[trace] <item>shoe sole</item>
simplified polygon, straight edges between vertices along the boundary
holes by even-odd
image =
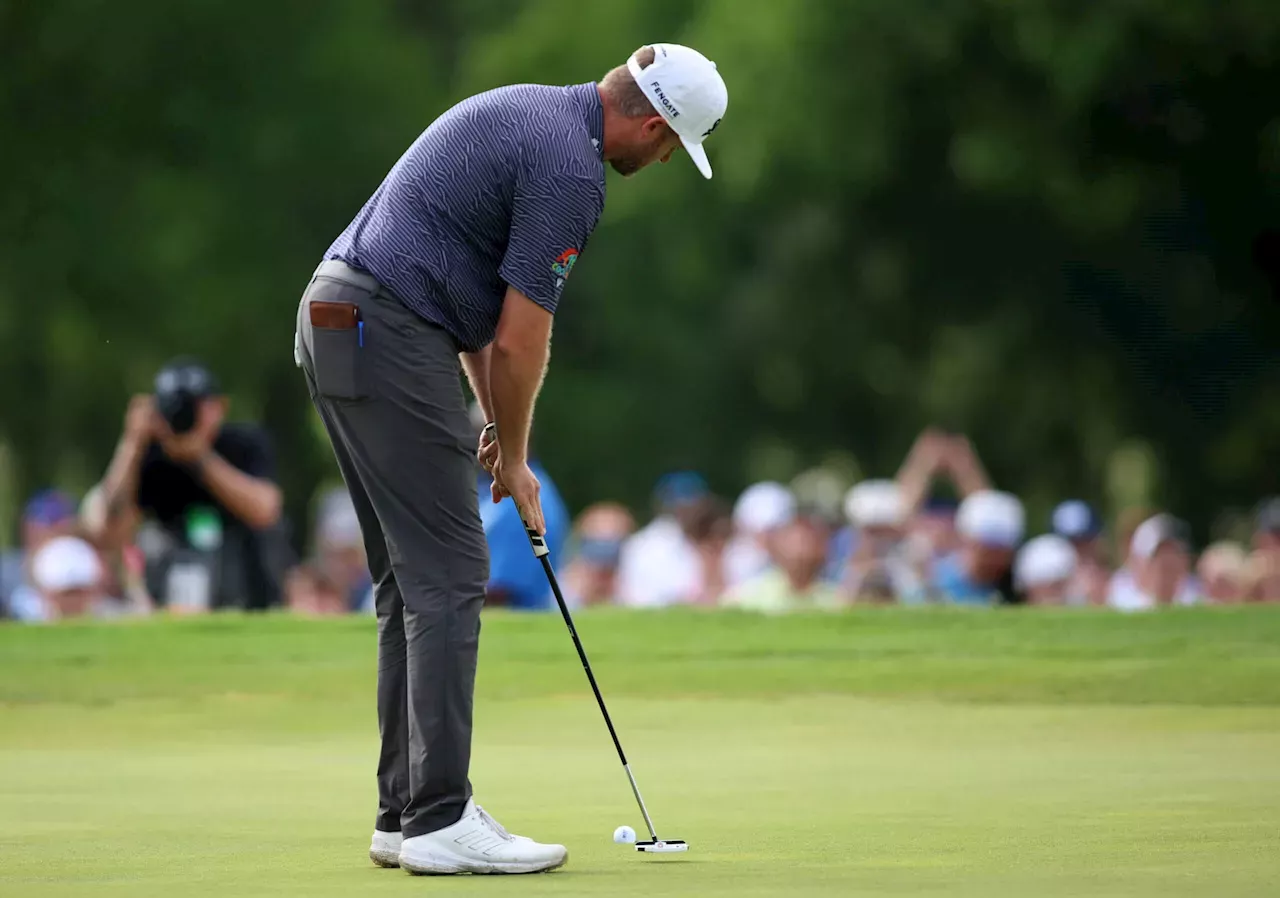
[[[369,856],[373,863],[380,867],[387,868],[398,868],[400,865],[398,852],[391,850],[384,850],[370,849]]]
[[[560,860],[552,864],[537,865],[499,862],[485,865],[469,863],[465,866],[445,860],[410,861],[400,856],[397,866],[413,875],[452,875],[468,873],[480,875],[507,874],[530,874],[551,872],[567,864],[567,852]]]

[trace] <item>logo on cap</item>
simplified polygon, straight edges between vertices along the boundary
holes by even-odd
[[[659,81],[655,80],[650,82],[655,94],[665,109],[670,113],[672,118],[676,118],[680,115],[679,111],[667,97],[663,91]]]
[[[713,124],[702,134],[702,138],[704,139],[710,136],[716,129],[720,123],[722,119],[717,118]]]

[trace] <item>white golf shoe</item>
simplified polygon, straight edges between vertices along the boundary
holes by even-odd
[[[399,856],[403,840],[401,832],[386,832],[375,830],[372,839],[369,855],[371,860],[380,867],[394,868],[399,866]]]
[[[403,840],[398,860],[400,867],[414,874],[445,874],[468,873],[485,874],[546,872],[562,866],[567,861],[567,850],[563,845],[541,843],[509,833],[472,800],[468,800],[460,821],[439,831]]]

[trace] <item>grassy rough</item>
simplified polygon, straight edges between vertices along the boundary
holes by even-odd
[[[369,620],[306,621],[242,617],[0,630],[0,896],[394,895],[422,892],[481,895],[1126,895],[1272,895],[1280,878],[1274,835],[1280,822],[1280,614],[1270,609],[1204,609],[1146,615],[892,610],[782,619],[689,613],[581,615],[580,628],[659,826],[694,846],[686,857],[642,858],[608,841],[614,825],[641,825],[562,625],[554,617],[485,616],[473,771],[479,798],[513,830],[569,844],[570,866],[546,877],[419,879],[373,868],[363,857],[373,812],[373,633]]]

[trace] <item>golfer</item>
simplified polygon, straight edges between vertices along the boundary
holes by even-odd
[[[727,89],[714,64],[694,50],[670,43],[643,47],[599,82],[571,86],[513,85],[473,96],[443,114],[419,136],[323,258],[301,300],[294,349],[358,513],[373,579],[378,626],[379,806],[370,854],[374,862],[419,873],[534,872],[557,868],[567,860],[566,848],[511,836],[474,802],[468,776],[478,639],[489,563],[475,496],[475,458],[493,473],[493,501],[511,495],[526,522],[543,533],[538,481],[529,468],[527,443],[535,402],[547,364],[552,320],[562,290],[603,210],[606,162],[625,177],[670,156],[682,145],[705,178],[712,172],[701,142],[716,129],[727,105]],[[476,451],[459,372],[459,360],[488,423]]]

